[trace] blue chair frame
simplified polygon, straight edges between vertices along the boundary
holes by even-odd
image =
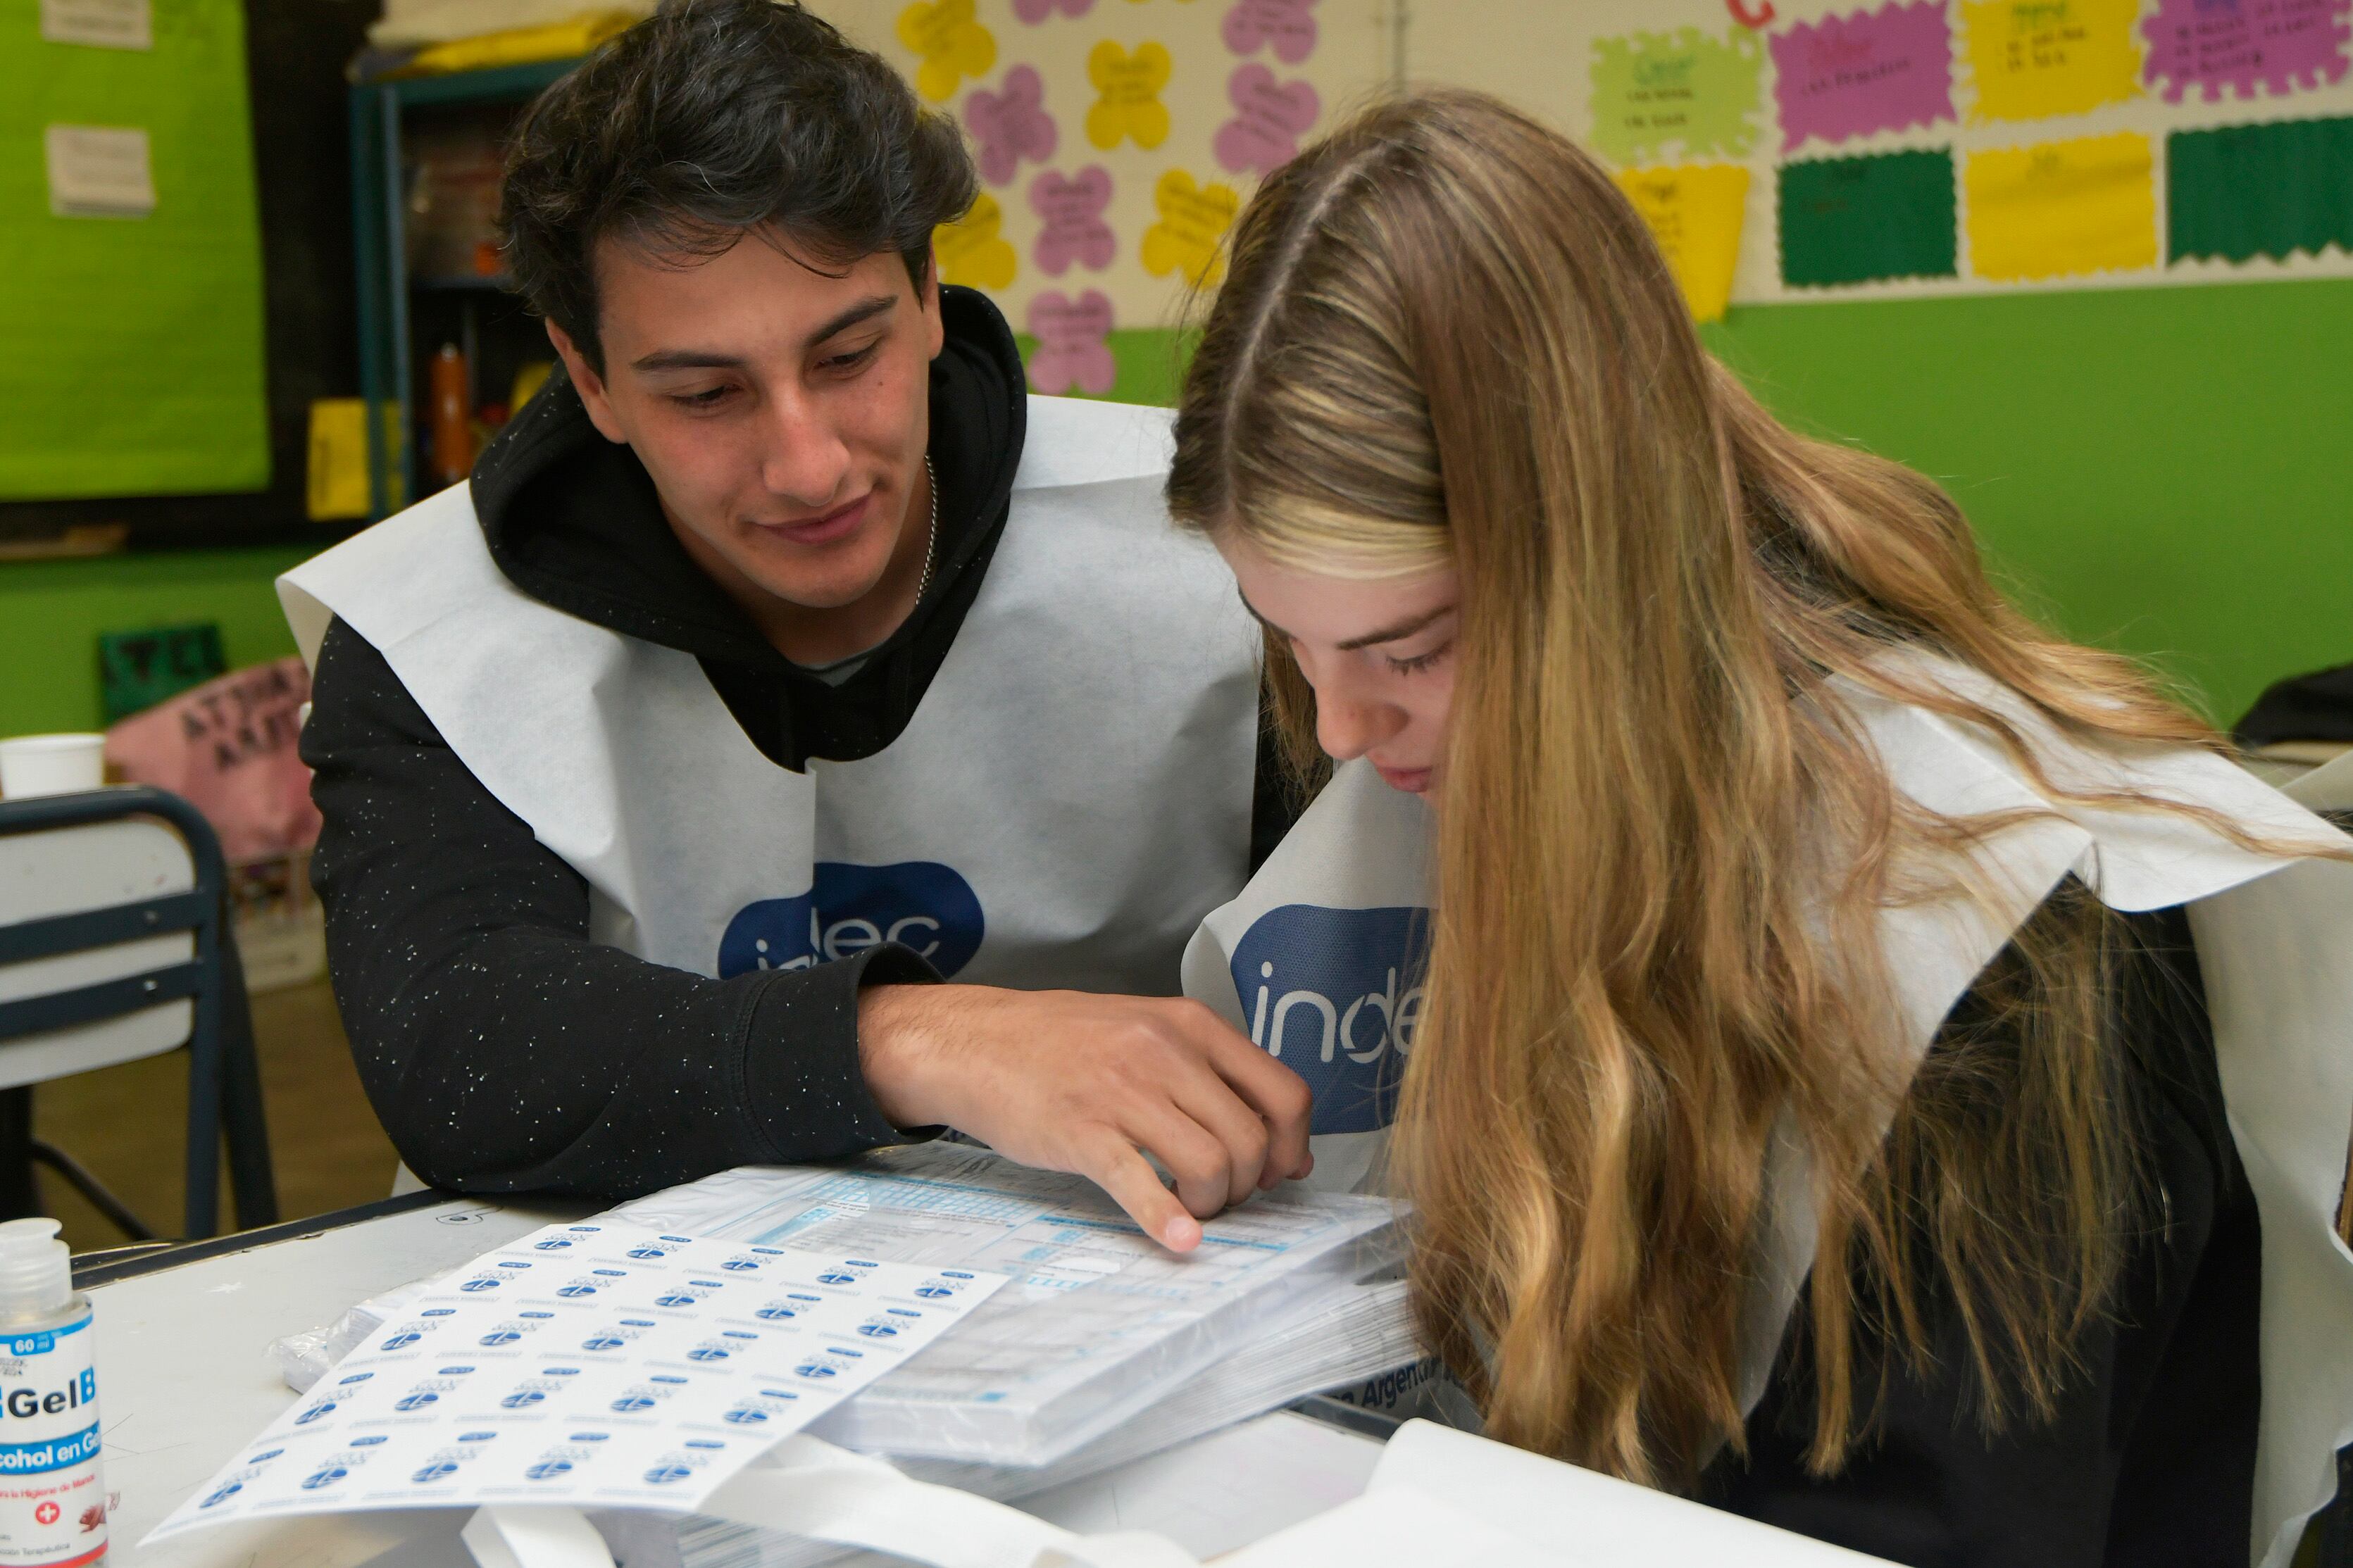
[[[0,837],[142,816],[163,819],[182,836],[195,865],[195,883],[189,890],[100,909],[0,925],[0,963],[18,963],[181,931],[193,933],[193,956],[139,974],[0,1004],[0,1042],[92,1024],[183,998],[192,1000],[184,1234],[191,1238],[213,1236],[218,1228],[218,1185],[223,1132],[227,1132],[232,1196],[239,1229],[276,1223],[278,1209],[247,994],[227,919],[226,868],[216,836],[195,808],[178,795],[146,786],[116,786],[95,791],[0,802]],[[30,1190],[29,1160],[44,1152],[29,1137],[29,1085],[14,1120],[23,1123],[22,1184]],[[79,1188],[79,1167],[50,1150],[48,1161]]]

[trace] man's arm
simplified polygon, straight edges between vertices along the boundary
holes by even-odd
[[[905,1139],[875,1105],[858,1064],[857,999],[861,984],[928,980],[927,966],[902,949],[881,948],[808,969],[715,980],[650,963],[590,941],[587,884],[470,773],[374,647],[338,619],[322,642],[302,747],[324,823],[311,872],[326,912],[333,986],[364,1088],[399,1152],[417,1175],[437,1185],[484,1192],[553,1191],[607,1197],[637,1194],[734,1165],[829,1158]]]

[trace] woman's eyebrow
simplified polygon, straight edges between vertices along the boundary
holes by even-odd
[[[1456,609],[1456,605],[1450,603],[1385,627],[1336,644],[1338,651],[1353,651],[1402,639],[1422,630]],[[1288,637],[1292,635],[1258,612],[1238,587],[1238,594],[1246,610],[1260,625],[1279,637]]]

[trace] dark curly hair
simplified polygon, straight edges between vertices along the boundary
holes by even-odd
[[[661,255],[717,256],[748,232],[773,226],[823,266],[845,265],[887,249],[899,252],[919,289],[927,278],[933,228],[966,212],[979,189],[970,156],[953,121],[924,110],[892,67],[798,5],[771,0],[671,0],[539,97],[523,116],[508,155],[500,212],[509,268],[533,308],[559,325],[602,374],[594,251],[608,235]]]

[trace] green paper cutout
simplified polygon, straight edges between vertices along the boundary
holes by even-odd
[[[2215,258],[2241,263],[2259,254],[2284,260],[2299,249],[2317,256],[2330,244],[2353,252],[2353,119],[2337,118],[2173,132],[2168,139],[2168,258]]]
[[[1779,228],[1783,282],[1793,287],[1843,285],[1905,278],[1953,277],[1957,271],[1956,196],[1953,163],[1948,149],[1788,163],[1779,172]]]
[[[227,672],[227,665],[219,624],[209,622],[142,631],[101,634],[99,642],[101,684],[106,721],[109,724],[145,710]]]
[[[1594,41],[1591,72],[1594,151],[1620,166],[1700,157],[1744,158],[1754,150],[1759,135],[1760,73],[1764,49],[1757,33],[1737,28],[1728,40],[1686,26],[1674,33],[1638,33]]]
[[[259,235],[247,89],[244,15],[239,0],[154,0],[153,48],[134,51],[47,42],[38,32],[38,5],[0,5],[0,500],[259,490],[269,483]],[[50,212],[43,132],[51,123],[141,128],[149,133],[156,206],[146,217],[59,217]]]

